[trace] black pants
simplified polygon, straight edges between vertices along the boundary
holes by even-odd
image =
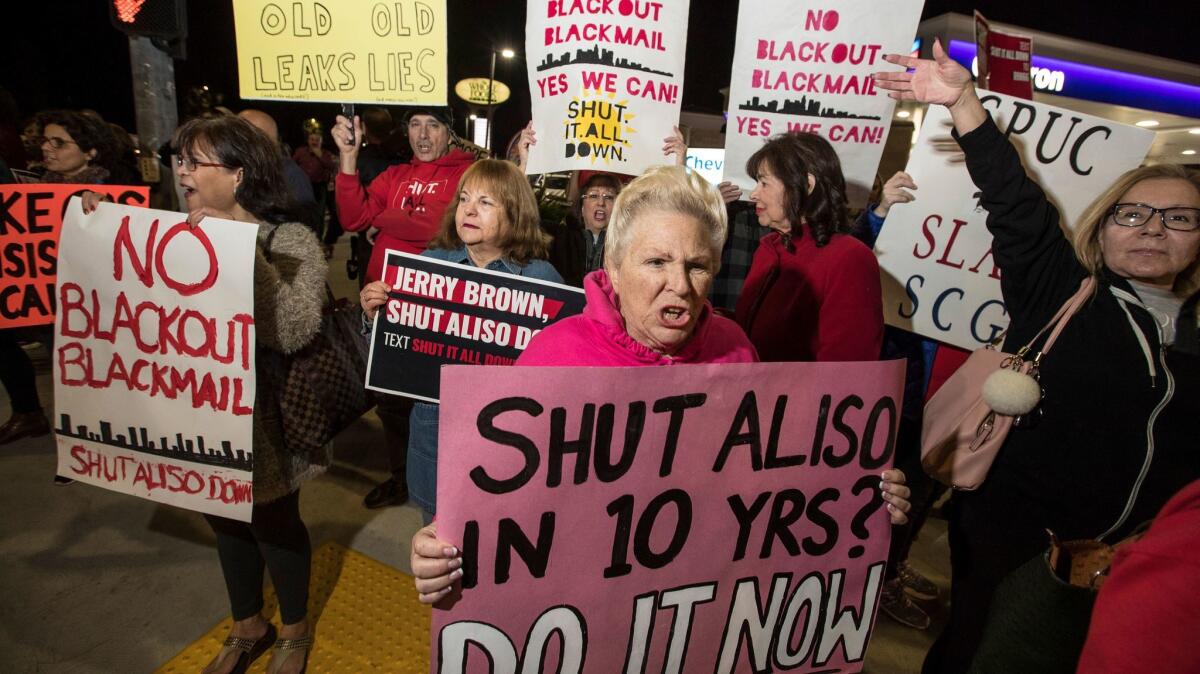
[[[11,330],[0,330],[0,379],[9,395],[14,413],[34,413],[42,410],[36,386],[36,375],[34,367],[28,355],[18,342],[15,331]]]
[[[409,417],[414,400],[406,397],[391,395],[381,395],[376,410],[385,430],[385,442],[389,460],[389,467],[395,479],[402,485],[406,483],[407,448],[408,440]]]
[[[210,515],[205,516],[216,535],[218,552],[230,600],[232,616],[236,620],[245,620],[262,612],[263,604],[264,567],[269,572],[279,601],[282,622],[286,625],[303,621],[306,617],[312,555],[309,534],[299,514],[299,489],[281,499],[253,507],[252,522],[247,523]]]
[[[958,674],[968,671],[983,636],[993,595],[1003,579],[1014,570],[1045,549],[1047,543],[1040,531],[1017,520],[1017,515],[1002,516],[976,506],[971,493],[957,493],[951,501],[949,519],[949,537],[952,571],[950,616],[943,631],[928,653],[922,669],[923,674]]]
[[[886,574],[887,580],[898,576],[898,565],[907,559],[913,542],[923,526],[933,505],[947,489],[927,474],[921,465],[920,448],[921,420],[901,417],[896,444],[895,467],[903,471],[911,493],[909,500],[911,505],[908,524],[893,527]]]

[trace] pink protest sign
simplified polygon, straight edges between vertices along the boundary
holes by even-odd
[[[863,363],[774,363],[648,368],[560,368],[448,367],[443,369],[438,478],[438,536],[463,548],[464,574],[461,590],[437,606],[433,616],[431,672],[550,672],[598,674],[641,672],[860,671],[874,621],[890,536],[889,519],[879,492],[879,476],[892,462],[900,407],[903,361]]]

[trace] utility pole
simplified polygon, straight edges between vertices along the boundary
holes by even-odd
[[[151,38],[130,35],[129,40],[137,134],[139,145],[143,178],[149,182],[161,182],[157,152],[162,145],[170,140],[178,123],[177,101],[173,60],[171,56],[153,44]],[[168,179],[163,189],[158,190],[152,201],[152,207],[162,208],[173,194],[173,182]]]

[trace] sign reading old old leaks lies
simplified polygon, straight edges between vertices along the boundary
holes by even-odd
[[[400,0],[386,3],[375,0],[343,0],[319,2],[273,2],[265,0],[234,0],[240,92],[242,99],[445,105],[447,101],[446,28],[445,0]]]

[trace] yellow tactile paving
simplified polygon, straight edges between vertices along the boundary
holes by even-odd
[[[358,674],[366,672],[382,672],[402,674],[423,674],[428,672],[428,650],[431,610],[417,601],[411,577],[393,568],[334,543],[327,543],[314,552],[310,598],[310,620],[315,621],[315,647],[311,654],[307,671],[311,674]],[[217,653],[231,626],[232,619],[226,618],[158,669],[158,674],[197,674]],[[278,627],[277,604],[273,591],[267,590],[266,610]],[[270,654],[264,654],[248,671],[258,674],[264,673]]]

